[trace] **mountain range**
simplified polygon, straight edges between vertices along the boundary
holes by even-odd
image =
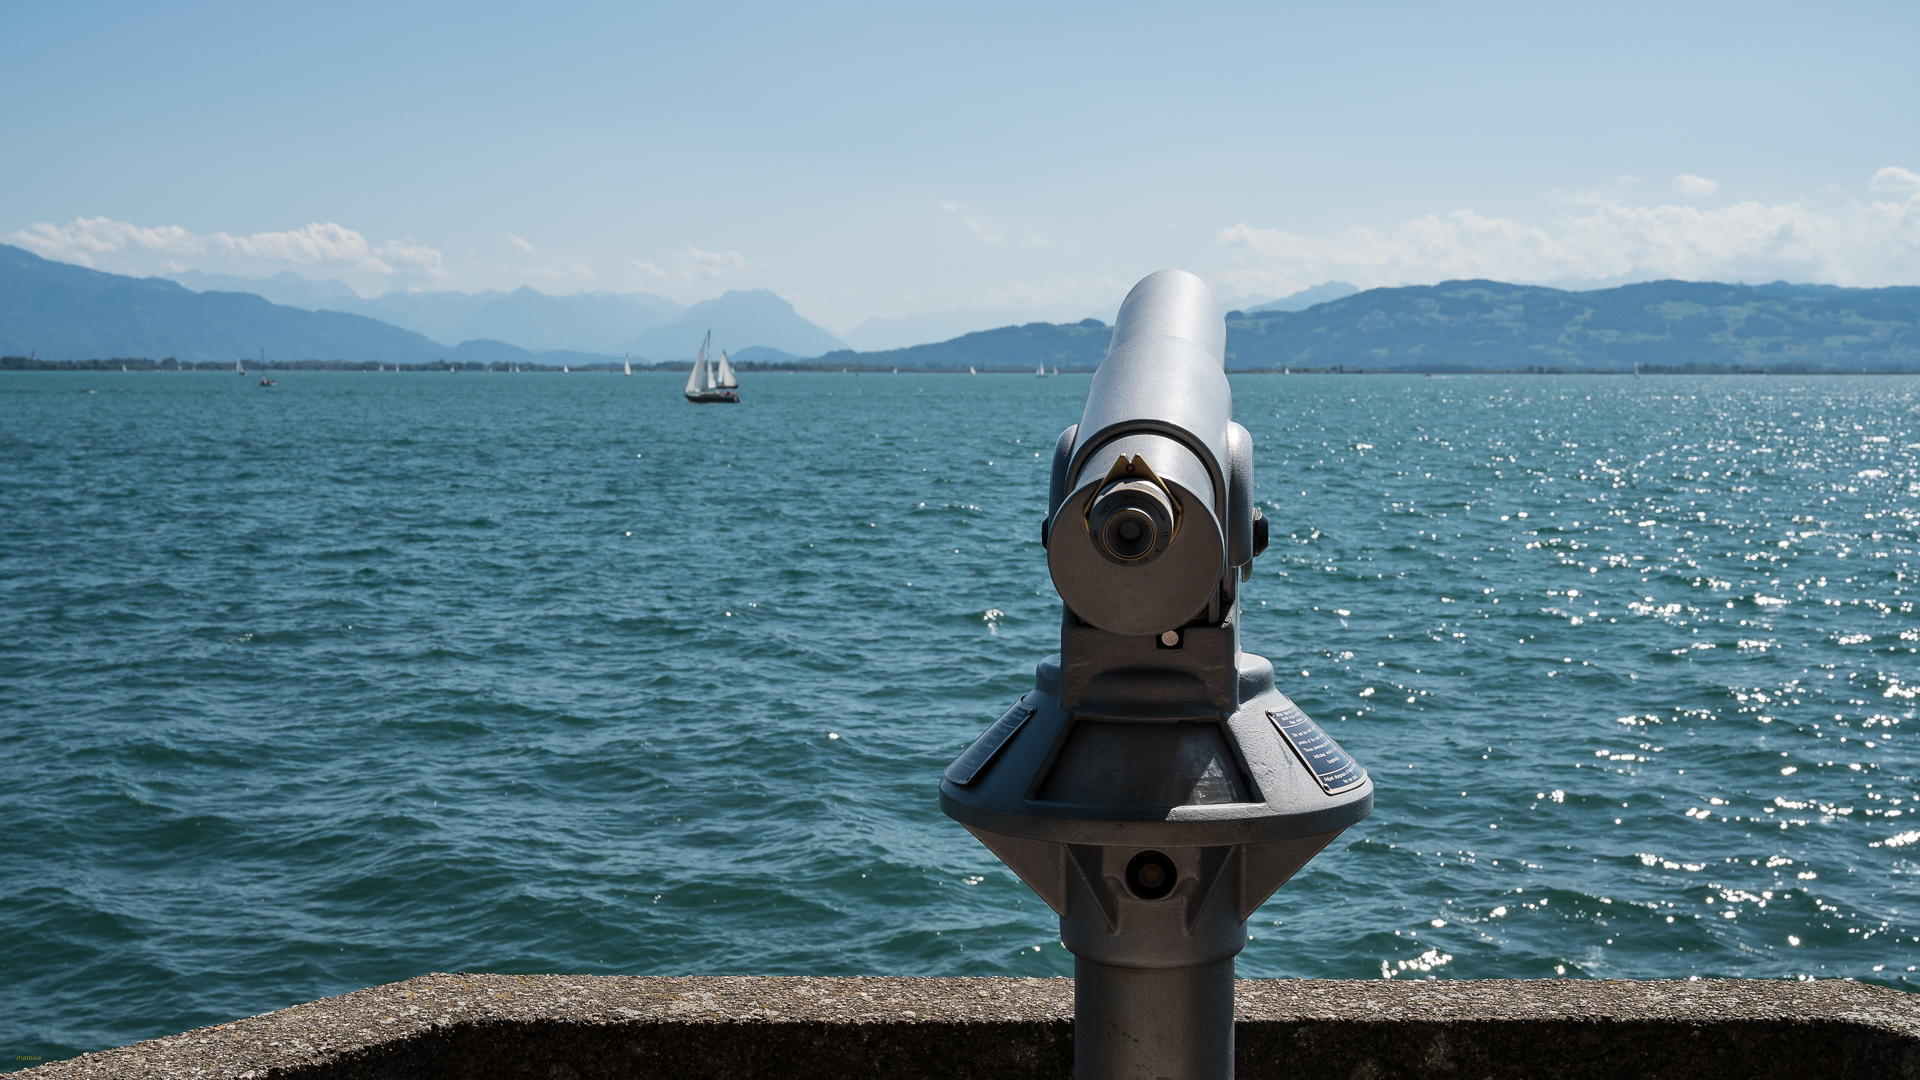
[[[340,283],[315,282],[290,274],[258,280],[195,274],[189,283],[115,275],[49,260],[0,244],[0,355],[54,360],[173,357],[185,362],[224,363],[265,350],[269,359],[394,364],[609,364],[626,352],[642,363],[690,360],[707,331],[742,363],[944,370],[1092,369],[1104,356],[1111,330],[1100,319],[1005,326],[905,348],[856,352],[767,290],[734,291],[684,309],[660,296],[600,293],[553,297],[525,288],[509,293],[396,293],[365,300]],[[1354,292],[1349,284],[1330,283],[1227,315],[1227,363],[1234,369],[1501,371],[1531,370],[1736,369],[1920,371],[1920,286],[1865,289],[1783,283],[1752,285],[1658,281],[1576,291],[1475,280]],[[221,290],[237,281],[300,303],[280,304],[250,292]],[[462,340],[450,347],[417,328]],[[375,311],[413,326],[372,317]]]
[[[419,334],[359,315],[285,307],[251,294],[216,292],[197,294],[175,282],[154,278],[135,278],[49,261],[18,248],[0,245],[0,355],[35,355],[54,360],[118,357],[171,357],[190,362],[230,362],[237,356],[252,356],[262,349],[272,358],[339,358],[365,362],[408,364],[437,360],[445,348]]]
[[[1624,370],[1636,365],[1665,368],[1795,368],[1807,370],[1920,370],[1920,287],[1858,288],[1789,284],[1743,285],[1666,280],[1579,292],[1472,279],[1431,285],[1371,290],[1295,312],[1263,310],[1244,312],[1228,319],[1228,365],[1240,368],[1345,368],[1349,370]]]
[[[258,280],[188,271],[172,280],[117,275],[48,260],[16,247],[0,245],[0,354],[63,359],[171,356],[188,363],[225,362],[265,350],[269,359],[310,359],[399,364],[454,362],[549,364],[617,363],[623,353],[643,362],[690,360],[710,328],[716,347],[738,352],[751,346],[785,357],[808,357],[846,346],[834,336],[800,316],[785,300],[766,290],[732,291],[689,308],[651,294],[583,293],[553,297],[525,287],[510,293],[398,292],[367,299],[339,281],[314,281],[289,273]]]

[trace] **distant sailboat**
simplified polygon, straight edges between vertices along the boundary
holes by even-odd
[[[237,357],[235,363],[235,372],[243,376],[247,373],[244,365],[244,357]]]
[[[1051,374],[1056,377],[1060,374],[1057,365],[1053,367]]]
[[[704,339],[684,390],[684,395],[688,401],[698,403],[739,403],[737,392],[738,383],[724,349],[717,364],[710,362],[711,331]]]
[[[623,357],[623,374],[629,378],[633,373],[630,362],[630,355]]]
[[[566,365],[563,365],[563,373],[570,373],[570,367]]]
[[[1640,368],[1639,363],[1635,360],[1633,367],[1633,377],[1637,380],[1640,376]]]
[[[1036,373],[1036,377],[1040,377],[1042,378],[1046,377],[1046,372],[1045,365],[1043,363],[1037,367]]]
[[[969,375],[977,375],[977,370],[973,366],[969,366]]]

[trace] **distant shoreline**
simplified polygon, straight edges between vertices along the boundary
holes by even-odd
[[[248,364],[247,373],[278,372],[345,372],[422,374],[477,373],[621,374],[620,365],[591,364],[577,367],[533,364],[438,363],[399,365],[348,361],[304,360]],[[1453,366],[1356,368],[1336,366],[1287,368],[1225,368],[1229,375],[1546,375],[1633,376],[1633,369],[1565,369],[1551,366],[1514,369]],[[79,372],[234,373],[233,366],[214,362],[183,363],[172,359],[123,358],[57,361],[23,357],[0,357],[0,372],[51,371]],[[1920,375],[1920,369],[1868,369],[1846,370],[1792,364],[1770,367],[1705,363],[1678,365],[1641,365],[1639,375],[1770,375],[1793,376],[1824,375]],[[921,367],[844,364],[746,362],[735,366],[743,373],[969,374],[966,370],[947,367]],[[634,367],[642,373],[686,373],[690,362],[663,362]],[[980,367],[978,373],[1034,376],[1030,368],[1022,367]],[[1090,375],[1094,368],[1076,366],[1056,373],[1064,375]]]

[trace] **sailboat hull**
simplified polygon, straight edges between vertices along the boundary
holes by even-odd
[[[739,403],[739,398],[736,392],[729,390],[710,390],[708,391],[689,391],[684,395],[689,402],[698,403]]]

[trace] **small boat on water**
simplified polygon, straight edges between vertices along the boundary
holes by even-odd
[[[974,366],[969,366],[969,375],[977,375],[977,371]]]
[[[257,385],[261,387],[273,387],[277,386],[276,381],[263,375]]]
[[[711,336],[710,330],[704,340],[685,387],[684,395],[688,401],[696,403],[738,403],[737,381],[724,349],[716,365],[709,360]]]
[[[1047,374],[1044,363],[1037,367],[1036,373],[1036,377],[1045,378]]]
[[[243,376],[247,374],[244,364],[244,357],[237,357],[235,363],[235,373]]]
[[[633,374],[630,361],[630,354],[623,357],[623,374],[629,378]]]

